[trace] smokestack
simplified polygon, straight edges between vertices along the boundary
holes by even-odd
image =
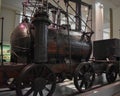
[[[32,22],[35,28],[35,33],[34,48],[34,62],[37,64],[39,64],[47,62],[47,41],[48,29],[48,25],[51,23],[49,21],[47,12],[43,11],[39,11],[35,13],[34,18]]]

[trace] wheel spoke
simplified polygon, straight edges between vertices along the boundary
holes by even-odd
[[[83,73],[82,71],[83,75],[87,72],[89,71],[89,66],[87,65],[83,65],[85,66],[81,66],[83,67],[79,70],[81,71],[82,69]]]
[[[49,90],[46,86],[45,89],[45,90],[49,92],[50,92],[50,88]]]
[[[80,76],[76,76],[78,77],[75,79],[80,80]]]
[[[33,91],[32,87],[31,89],[30,89],[26,92],[24,96],[29,96]]]
[[[92,70],[91,65],[86,65],[87,69],[86,67],[86,72],[90,72],[94,70],[93,69]]]
[[[89,81],[92,82],[94,78],[94,74],[91,74],[90,78],[89,76]]]
[[[117,76],[117,74],[116,67],[112,65],[110,67],[109,65],[106,73],[106,76],[108,83],[111,83],[115,81]]]
[[[79,66],[78,66],[76,71],[75,72],[74,82],[75,86],[80,92],[84,92],[85,91],[92,86],[93,82],[95,78],[95,75],[93,67],[88,63],[84,63],[82,64]]]
[[[55,89],[56,82],[55,82],[56,81],[56,78],[53,72],[47,67],[45,66],[34,65],[34,66],[33,65],[30,65],[30,67],[28,65],[27,68],[25,68],[25,70],[23,70],[24,73],[20,75],[20,77],[19,77],[20,79],[19,79],[20,80],[17,85],[18,85],[18,87],[17,86],[16,93],[17,93],[17,96],[29,96],[32,95],[32,96],[37,96],[38,94],[39,96],[44,96],[43,92],[41,90],[45,90],[48,94],[52,95]],[[24,88],[29,87],[31,88],[26,91],[24,90]],[[50,84],[47,86],[47,84]],[[32,67],[31,69],[30,67]],[[42,82],[44,82],[42,83]],[[40,90],[40,91],[39,91]]]
[[[89,88],[88,87],[88,82],[83,83],[85,84],[85,89]]]
[[[84,75],[80,70],[78,73],[79,77]]]
[[[41,91],[39,91],[39,95],[42,96],[43,96],[43,92]]]
[[[84,79],[84,75],[80,76],[82,75],[77,76],[80,77],[76,79],[78,80],[83,80]]]
[[[84,84],[84,81],[82,79],[80,86],[80,88],[82,88]]]
[[[33,96],[37,96],[38,92],[39,91],[34,91]]]

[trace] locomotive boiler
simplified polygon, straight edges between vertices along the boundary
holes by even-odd
[[[64,58],[69,58],[69,53],[70,55],[69,48],[70,46],[71,48],[71,59],[72,59],[78,62],[81,62],[81,60],[88,61],[89,58],[91,53],[92,47],[91,41],[88,40],[91,38],[88,38],[85,36],[81,34],[81,36],[79,38],[71,35],[70,38],[70,45],[68,39],[67,30],[62,28],[61,28],[58,30],[54,28],[48,28],[48,38],[47,42],[48,42],[47,46],[48,46],[47,50],[48,56],[48,61],[49,63],[54,61],[54,63],[58,61],[58,62],[60,61],[62,62],[66,59]],[[28,23],[24,22],[20,24],[19,24],[13,32],[12,31],[11,38],[11,49],[12,51],[11,56],[12,54],[11,61],[14,62],[25,63],[30,62],[34,62],[34,50],[36,50],[34,45],[35,33],[33,26]],[[39,36],[39,38],[43,38],[41,37]],[[32,28],[32,32],[31,30]]]

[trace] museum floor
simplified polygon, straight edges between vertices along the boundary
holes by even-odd
[[[76,89],[73,83],[73,81],[66,80],[62,83],[57,84],[56,89],[53,95],[54,96],[120,96],[120,81],[117,80],[117,81],[111,84],[107,84],[106,81],[104,74],[103,76],[100,76],[96,77],[93,88],[94,89],[84,93],[79,93]],[[0,92],[0,96],[16,96],[15,91],[9,91],[7,92]],[[105,85],[101,87],[100,87],[102,83],[102,85]],[[0,90],[4,90],[2,89],[0,89]]]

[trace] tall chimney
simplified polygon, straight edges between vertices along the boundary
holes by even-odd
[[[35,13],[34,18],[32,22],[35,28],[35,36],[34,40],[35,38],[34,43],[34,62],[37,64],[39,64],[47,62],[47,43],[48,29],[48,25],[51,23],[49,21],[47,12],[43,11],[39,11]]]

